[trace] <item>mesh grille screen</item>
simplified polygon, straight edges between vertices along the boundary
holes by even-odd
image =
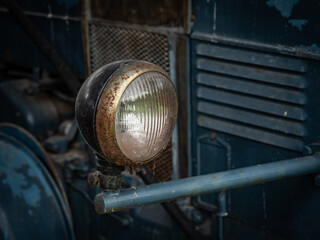
[[[152,173],[153,173],[157,180],[161,181],[159,182],[169,181],[171,180],[172,170],[172,162],[171,153],[172,155],[171,142],[167,147],[155,160],[150,163],[147,164],[147,166]]]
[[[135,59],[148,61],[160,66],[169,73],[169,48],[167,36],[163,34],[128,28],[107,25],[100,23],[92,23],[89,25],[90,39],[91,69],[93,71],[104,65],[115,61],[129,59]]]
[[[89,27],[90,50],[91,70],[92,72],[104,65],[118,60],[131,59],[143,60],[151,62],[162,67],[165,71],[169,72],[169,48],[168,37],[164,34],[129,28],[106,24],[99,22],[90,22]],[[148,164],[149,169],[153,172],[159,181],[167,181],[171,180],[172,168],[171,143],[152,164]]]

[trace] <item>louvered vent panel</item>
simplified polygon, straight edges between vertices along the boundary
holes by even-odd
[[[196,95],[198,99],[197,110],[200,114],[196,119],[199,126],[268,144],[300,152],[303,148],[303,138],[307,133],[303,122],[308,118],[303,106],[308,102],[304,92],[307,82],[304,76],[308,66],[303,60],[284,56],[268,54],[249,50],[231,48],[210,44],[201,43],[196,46],[197,59],[196,64],[197,71],[196,80],[197,84]]]

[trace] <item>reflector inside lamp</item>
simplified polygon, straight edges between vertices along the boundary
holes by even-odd
[[[122,96],[117,109],[115,123],[115,127],[117,142],[122,152],[131,160],[137,162],[142,162],[150,159],[159,153],[167,145],[175,124],[177,115],[177,108],[176,93],[172,82],[165,75],[155,72],[147,72],[136,78],[127,88]]]

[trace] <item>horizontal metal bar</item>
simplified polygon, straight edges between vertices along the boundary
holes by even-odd
[[[33,17],[38,17],[50,19],[54,19],[66,21],[75,21],[80,22],[80,17],[74,17],[66,15],[56,15],[49,12],[49,13],[34,12],[30,11],[23,11],[25,15]],[[5,8],[0,7],[0,12],[7,13],[9,13],[9,10]]]
[[[146,31],[154,33],[165,34],[163,35],[168,35],[171,33],[184,33],[183,28],[181,27],[173,27],[157,26],[155,27],[147,25],[140,25],[128,23],[123,23],[119,22],[115,23],[114,21],[110,20],[103,19],[97,18],[92,18],[90,22],[90,23],[99,24],[110,27],[114,27],[121,28],[130,29],[136,31]]]
[[[226,106],[214,103],[210,103],[202,101],[199,101],[197,105],[197,111],[203,113],[216,117],[224,118],[230,120],[265,128],[277,131],[283,133],[288,134],[292,134],[301,137],[305,136],[308,133],[305,127],[302,123],[298,123],[294,121],[290,121],[289,119],[283,119],[261,113],[253,112],[233,107]]]
[[[196,94],[198,98],[204,99],[225,104],[231,105],[262,112],[279,116],[285,118],[289,118],[301,121],[307,120],[307,114],[303,108],[294,106],[288,104],[275,102],[267,100],[261,99],[251,96],[240,95],[240,94],[230,92],[222,91],[218,89],[212,89],[205,87],[198,87]]]
[[[129,189],[111,193],[102,193],[95,196],[95,207],[97,212],[101,214],[117,211],[128,208],[131,208],[143,205],[168,201],[180,198],[235,188],[266,182],[272,181],[284,178],[308,174],[320,171],[320,152],[310,156],[286,160],[237,169],[210,174],[173,181],[154,184],[134,189]]]
[[[232,37],[227,37],[221,36],[214,34],[206,34],[199,32],[194,31],[191,35],[192,40],[193,39],[206,41],[211,43],[228,45],[259,50],[285,55],[305,58],[315,60],[320,60],[320,52],[313,50],[311,46],[306,47],[300,46],[290,46],[278,44],[270,44],[254,41],[246,40]]]
[[[237,136],[256,141],[268,144],[275,146],[293,150],[295,151],[302,152],[304,147],[303,139],[292,136],[279,134],[267,131],[253,127],[245,126],[231,122],[211,117],[199,116],[197,119],[197,123],[199,126],[213,130],[219,131]]]
[[[247,50],[249,49],[224,47],[219,45],[214,44],[202,44],[204,43],[196,45],[196,53],[199,55],[204,56],[226,60],[234,61],[256,65],[259,65],[263,67],[269,67],[281,69],[289,71],[306,72],[307,70],[307,66],[306,62],[300,59],[288,57],[262,52]]]
[[[228,63],[210,59],[198,58],[197,63],[196,61],[196,66],[198,70],[203,70],[215,73],[225,74],[231,76],[240,77],[256,81],[275,84],[289,87],[293,87],[303,89],[307,86],[306,80],[303,76],[289,73],[286,73],[269,70],[264,70],[266,69],[260,67],[258,68],[252,66],[248,66],[240,65],[236,63]]]
[[[305,94],[299,91],[295,91],[290,89],[285,89],[277,87],[269,86],[262,84],[258,82],[245,81],[238,78],[222,76],[214,74],[199,73],[197,76],[197,83],[212,87],[248,94],[255,95],[261,97],[268,98],[272,99],[301,105],[306,104],[307,100]]]

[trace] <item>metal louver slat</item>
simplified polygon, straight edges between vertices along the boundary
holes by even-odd
[[[302,139],[308,134],[303,122],[307,120],[307,114],[304,108],[308,102],[304,90],[307,86],[305,75],[308,66],[302,59],[273,54],[265,54],[257,51],[238,48],[221,46],[216,44],[198,43],[195,48],[197,58],[195,62],[196,72],[195,78],[196,84],[195,94],[198,100],[196,107],[198,114],[196,120],[198,126],[244,138],[300,152],[304,145]]]

